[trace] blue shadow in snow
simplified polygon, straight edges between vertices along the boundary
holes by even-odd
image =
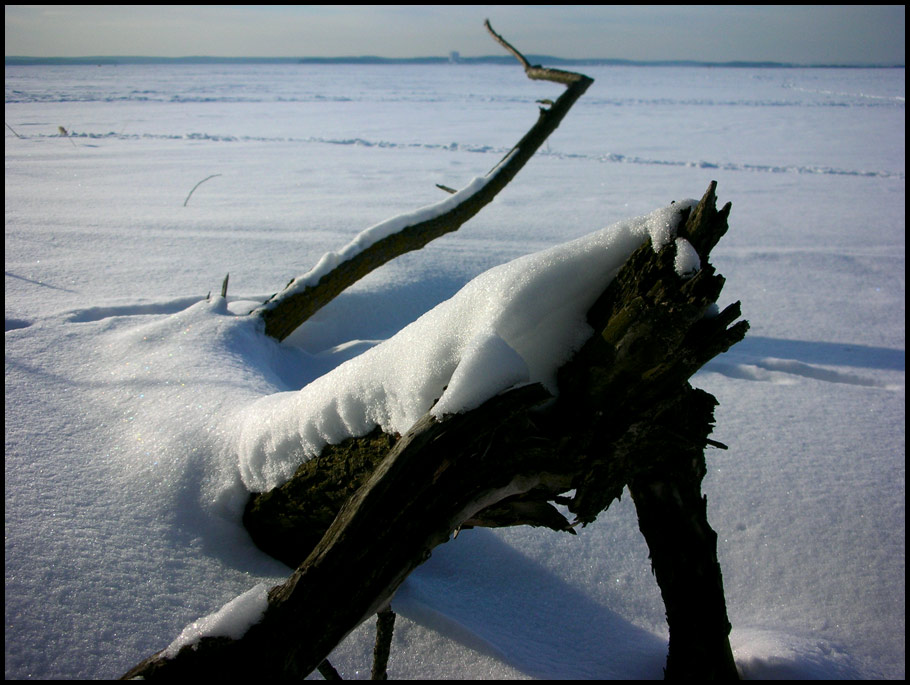
[[[77,291],[62,287],[53,285],[40,281],[21,276],[5,270],[5,276],[16,279],[35,285],[56,290],[72,293],[76,293]]]
[[[384,340],[395,334],[441,302],[450,298],[464,285],[463,281],[453,276],[442,275],[404,284],[383,285],[368,291],[345,291],[316,313],[289,336],[284,344],[296,346],[314,354],[354,340]]]
[[[391,602],[394,610],[412,621],[432,629],[465,646],[495,658],[532,677],[546,679],[662,679],[667,651],[667,639],[637,626],[507,544],[487,529],[462,530],[458,538],[436,548],[428,561],[407,578]]]
[[[9,318],[5,318],[5,332],[18,329],[25,328],[31,325],[30,321],[22,319]]]
[[[408,577],[392,600],[392,608],[403,616],[480,653],[496,658],[529,676],[540,679],[607,680],[663,679],[668,646],[667,637],[647,631],[620,615],[499,538],[487,529],[462,530],[458,538],[434,549],[432,557]],[[865,677],[858,661],[843,648],[817,636],[804,638],[777,630],[735,629],[731,638],[737,665],[748,679],[853,679]]]
[[[731,349],[734,353],[757,357],[768,357],[797,360],[809,364],[815,364],[905,371],[905,350],[843,343],[814,342],[747,335],[744,340]]]

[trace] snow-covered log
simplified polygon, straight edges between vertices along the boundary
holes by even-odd
[[[287,582],[270,590],[265,608],[241,638],[207,637],[149,658],[128,676],[248,675],[295,678],[313,672],[352,629],[389,604],[403,579],[462,527],[528,524],[569,531],[577,524],[588,524],[629,486],[666,606],[671,635],[667,677],[735,678],[721,574],[716,555],[716,538],[707,521],[700,485],[705,472],[704,448],[723,446],[709,439],[716,399],[688,384],[689,377],[714,356],[742,339],[749,325],[739,319],[738,303],[718,312],[715,305],[724,281],[708,261],[710,250],[726,230],[730,205],[716,211],[714,182],[698,204],[678,207],[679,228],[656,242],[653,236],[636,249],[588,310],[588,323],[594,333],[559,370],[556,396],[541,383],[519,383],[466,411],[439,415],[430,410],[402,436],[376,431],[329,448],[303,465],[286,485],[252,498],[244,520],[259,546],[297,568]],[[576,520],[567,521],[552,504],[564,504]]]
[[[462,527],[532,525],[570,532],[591,522],[629,486],[666,606],[670,637],[667,677],[735,678],[721,574],[700,488],[705,471],[704,448],[710,444],[715,398],[688,385],[692,373],[746,335],[738,303],[718,312],[716,303],[724,282],[708,261],[710,251],[726,230],[730,204],[717,212],[714,182],[699,202],[687,201],[529,261],[530,271],[504,268],[428,316],[432,322],[472,310],[471,293],[496,301],[494,320],[473,317],[473,335],[454,346],[451,368],[432,370],[417,394],[435,397],[399,433],[366,409],[372,398],[333,397],[330,412],[345,404],[347,417],[324,414],[316,419],[358,427],[335,445],[318,429],[320,445],[305,444],[303,433],[259,440],[254,427],[243,479],[267,482],[277,473],[259,447],[301,439],[292,452],[312,456],[295,470],[278,467],[290,480],[251,497],[243,522],[261,548],[297,569],[285,583],[267,590],[258,586],[132,669],[123,678],[196,677],[298,678],[317,670],[332,673],[324,659],[361,622],[387,609],[402,581]],[[567,89],[493,171],[435,205],[369,228],[338,253],[332,253],[253,313],[265,320],[265,333],[281,341],[313,313],[370,270],[463,224],[497,194],[530,158],[592,81],[583,75],[533,66],[486,24],[492,35],[522,62],[528,77],[566,83]],[[268,407],[293,412],[299,404],[279,398]],[[548,287],[559,280],[570,281],[569,289]],[[564,505],[575,520],[566,519],[556,505]]]

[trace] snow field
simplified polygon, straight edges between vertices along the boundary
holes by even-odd
[[[293,436],[291,410],[276,407],[344,362],[363,365],[388,340],[485,271],[702,192],[716,178],[720,202],[733,201],[730,229],[711,260],[728,281],[720,305],[741,299],[751,336],[696,375],[695,383],[719,397],[715,437],[731,449],[709,452],[705,490],[719,545],[737,662],[750,678],[904,678],[905,212],[903,70],[819,70],[597,69],[595,83],[544,148],[492,204],[456,233],[387,265],[345,293],[279,346],[237,316],[354,239],[364,228],[441,200],[436,181],[460,188],[490,170],[534,118],[533,99],[553,95],[510,70],[426,71],[351,73],[187,69],[179,72],[7,69],[6,120],[24,139],[6,138],[6,677],[113,678],[260,583],[277,584],[289,570],[252,547],[238,520],[245,497],[238,439],[244,414]],[[573,538],[536,530],[464,531],[407,580],[393,604],[400,613],[390,667],[393,678],[660,678],[667,648],[663,609],[628,496]],[[437,344],[449,355],[450,407],[467,407],[477,398],[472,367],[497,370],[486,393],[525,377],[546,378],[541,365],[502,327],[509,315]],[[346,677],[367,677],[373,626],[364,624],[337,649],[331,660]],[[232,273],[227,301],[203,298],[218,289],[226,272]],[[181,206],[192,186],[213,173],[223,174],[205,183]],[[71,132],[75,147],[55,133],[59,124]],[[323,427],[327,437],[345,422]]]

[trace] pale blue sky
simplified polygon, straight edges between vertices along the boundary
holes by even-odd
[[[5,6],[5,55],[72,57],[81,56],[220,56],[275,57],[376,55],[386,57],[443,56],[456,50],[466,57],[501,53],[482,28],[484,18],[524,52],[567,57],[621,58],[638,60],[767,61],[806,63],[905,63],[905,6],[598,6],[580,5],[516,6],[322,6],[282,5],[78,6]]]

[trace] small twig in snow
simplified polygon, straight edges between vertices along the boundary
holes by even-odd
[[[75,143],[70,136],[66,129],[62,126],[58,126],[58,130],[60,135],[68,139],[74,147],[77,147]]]
[[[188,195],[183,204],[184,207],[187,206],[188,201],[193,193],[201,184],[210,179],[219,176],[223,174],[213,174],[202,180],[195,185],[191,190]]]

